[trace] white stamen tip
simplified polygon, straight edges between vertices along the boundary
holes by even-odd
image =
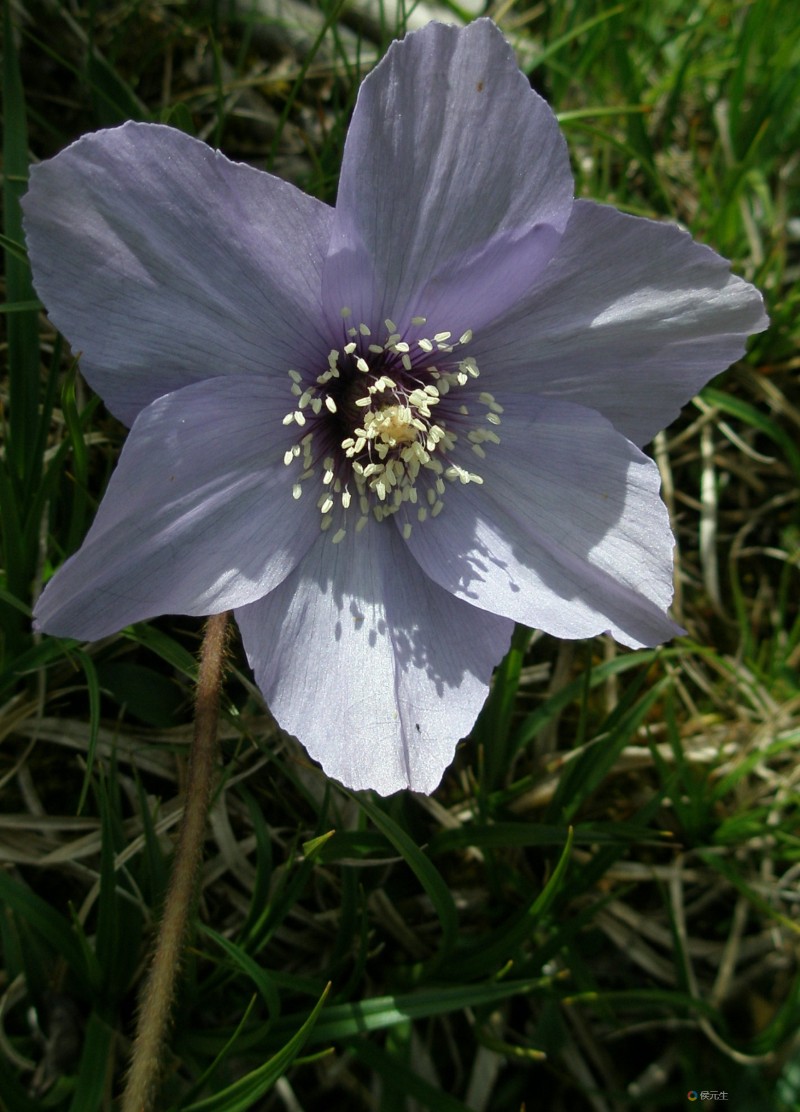
[[[320,372],[288,370],[295,408],[283,417],[283,425],[304,427],[308,419],[311,429],[282,454],[285,466],[298,459],[304,471],[290,483],[293,500],[302,497],[304,481],[315,478],[313,497],[321,515],[320,530],[331,530],[334,545],[341,542],[355,519],[355,533],[362,532],[371,516],[380,523],[406,507],[407,519],[399,526],[402,538],[408,542],[415,524],[437,516],[443,511],[445,491],[471,483],[483,484],[482,477],[453,462],[453,455],[467,445],[479,459],[487,458],[487,444],[501,441],[491,427],[499,425],[502,408],[489,392],[469,396],[469,408],[453,393],[480,375],[475,358],[453,356],[454,348],[472,341],[472,329],[465,329],[455,341],[449,331],[436,332],[431,339],[405,330],[426,325],[426,317],[417,315],[399,325],[385,317],[386,337],[378,343],[368,322],[345,324],[347,342],[330,350]],[[333,529],[335,503],[341,502],[340,527]],[[355,498],[358,508],[352,519],[345,516]],[[335,397],[326,391],[331,380],[336,378]],[[343,321],[353,314],[347,306],[340,311]],[[477,415],[473,407],[476,399],[486,408]],[[323,443],[330,454],[325,458],[319,448]]]

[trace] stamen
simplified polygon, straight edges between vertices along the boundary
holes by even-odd
[[[382,321],[387,333],[381,344],[368,323],[351,321],[352,310],[343,308],[347,340],[340,348],[330,348],[319,374],[288,370],[289,388],[295,407],[281,419],[284,426],[304,428],[303,438],[282,453],[285,467],[298,462],[303,470],[290,486],[293,500],[302,497],[303,483],[315,477],[321,531],[332,530],[331,543],[340,543],[354,519],[356,534],[365,528],[370,515],[377,523],[395,514],[405,505],[417,509],[413,522],[423,523],[443,512],[445,492],[454,485],[483,484],[483,477],[464,466],[467,447],[479,460],[487,457],[487,445],[501,442],[496,432],[503,409],[487,391],[476,392],[471,384],[481,374],[473,356],[452,354],[456,348],[471,343],[473,330],[465,329],[456,340],[447,329],[407,340],[392,318]],[[412,533],[412,520],[405,520],[400,533],[406,541]],[[418,328],[428,323],[423,315],[412,316],[409,325]],[[468,392],[451,404],[447,396],[466,387]],[[418,483],[425,472],[429,474],[421,497]],[[320,463],[323,452],[314,447],[325,444],[328,453]],[[480,402],[485,410],[475,414],[474,406]],[[351,519],[349,509],[358,505]]]

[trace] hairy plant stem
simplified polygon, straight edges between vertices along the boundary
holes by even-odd
[[[190,755],[183,814],[154,955],[141,1000],[131,1063],[121,1103],[121,1112],[150,1112],[156,1099],[165,1045],[190,917],[194,905],[204,837],[218,754],[218,714],[229,616],[227,612],[209,618],[206,624],[199,665],[193,740]]]

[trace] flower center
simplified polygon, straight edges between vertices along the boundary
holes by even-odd
[[[395,448],[399,445],[413,443],[418,439],[420,424],[414,417],[411,407],[397,404],[387,405],[380,409],[368,411],[364,421],[364,434],[374,440],[379,441],[377,452],[381,453],[381,444],[383,447],[383,455],[387,453],[389,448]]]
[[[387,318],[385,339],[379,344],[366,324],[346,328],[347,343],[329,352],[326,370],[310,380],[295,369],[288,372],[297,407],[285,415],[283,424],[297,426],[304,433],[284,455],[284,463],[301,467],[292,490],[295,499],[302,497],[304,485],[321,471],[322,491],[317,499],[322,531],[338,524],[332,535],[333,544],[343,540],[350,519],[359,532],[372,514],[378,521],[402,511],[404,538],[410,537],[413,521],[421,522],[442,512],[446,482],[483,483],[482,477],[465,467],[464,448],[485,459],[484,443],[498,443],[501,407],[489,393],[477,391],[475,384],[480,372],[474,359],[459,352],[473,338],[469,330],[453,341],[450,332],[438,332],[430,339],[420,333],[426,318],[414,316],[405,335]],[[354,500],[359,511],[348,512]],[[351,311],[341,311],[346,322]]]

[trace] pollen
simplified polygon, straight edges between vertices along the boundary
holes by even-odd
[[[294,368],[288,372],[294,407],[282,419],[288,431],[296,427],[301,439],[283,452],[284,466],[300,468],[291,481],[291,497],[297,501],[310,485],[320,517],[320,528],[338,545],[351,527],[358,535],[371,520],[381,523],[404,509],[400,533],[406,541],[412,536],[412,521],[421,526],[444,512],[447,489],[483,484],[483,477],[474,468],[501,439],[497,431],[503,409],[493,395],[472,385],[481,375],[476,359],[463,351],[474,335],[468,328],[455,337],[448,329],[420,335],[428,319],[422,315],[411,316],[407,329],[387,317],[380,326],[359,322],[347,308],[341,310],[345,343],[330,348],[321,370],[305,374]]]

